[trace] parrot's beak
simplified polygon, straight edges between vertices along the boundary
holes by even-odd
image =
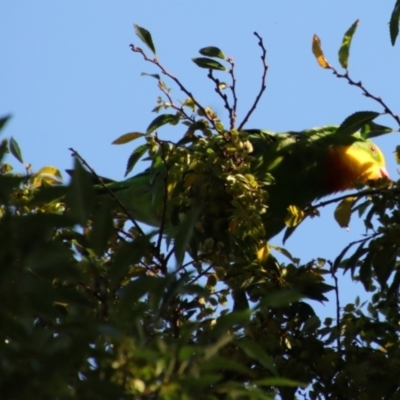
[[[387,171],[385,167],[380,167],[380,172],[381,176],[379,177],[384,178],[390,179],[389,173]]]

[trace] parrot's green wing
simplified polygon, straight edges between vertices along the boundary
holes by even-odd
[[[145,171],[125,180],[117,182],[113,182],[106,184],[107,188],[112,191],[116,198],[126,208],[130,215],[134,219],[155,227],[159,227],[161,223],[163,215],[163,199],[164,193],[162,185],[159,178],[151,179],[151,173],[149,169]],[[107,191],[101,185],[96,185],[95,188],[97,193],[101,195],[107,195]],[[162,169],[160,168],[159,174],[163,173]]]

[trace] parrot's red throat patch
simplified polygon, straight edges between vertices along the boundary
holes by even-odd
[[[328,170],[325,182],[330,193],[353,189],[355,182],[361,182],[365,183],[369,180],[376,180],[385,177],[389,177],[384,165],[384,160],[382,154],[382,162],[378,162],[367,152],[359,148],[352,146],[330,146],[328,154]]]

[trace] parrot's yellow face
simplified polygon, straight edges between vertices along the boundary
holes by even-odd
[[[365,183],[369,180],[376,180],[383,177],[390,178],[385,166],[385,159],[381,150],[370,140],[363,141],[359,141],[347,146],[331,146],[329,150],[329,170],[327,180],[328,186],[332,193],[346,190],[354,188],[355,182],[361,182]]]

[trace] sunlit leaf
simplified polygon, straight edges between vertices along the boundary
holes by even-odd
[[[192,98],[188,98],[182,103],[185,107],[186,106],[192,110],[194,113],[196,106]]]
[[[38,186],[42,180],[51,185],[56,185],[61,183],[62,181],[62,175],[60,171],[55,167],[51,166],[47,166],[43,167],[37,172],[36,177],[38,180],[37,184],[33,183],[32,187]]]
[[[339,203],[334,212],[334,216],[340,227],[344,228],[348,228],[351,217],[352,212],[351,212],[353,204],[357,199],[357,197],[347,197]]]
[[[144,28],[136,24],[134,24],[134,27],[136,35],[144,42],[155,55],[156,52],[155,48],[150,32]]]
[[[305,212],[300,208],[296,206],[292,205],[288,206],[288,211],[285,217],[284,221],[287,227],[294,227],[301,223],[303,220],[305,216]]]
[[[220,90],[224,90],[230,86],[228,84],[224,82],[220,82],[218,85],[218,87]]]
[[[259,262],[264,263],[266,262],[268,258],[270,253],[268,244],[266,243],[265,243],[258,249],[257,254],[257,259]]]
[[[132,141],[138,138],[145,136],[145,134],[144,133],[136,132],[129,132],[131,133],[127,133],[119,137],[112,142],[112,144],[124,144]]]
[[[328,69],[332,67],[330,65],[324,56],[323,51],[321,46],[321,42],[318,36],[314,34],[312,41],[312,51],[317,60],[318,64],[323,68]]]
[[[341,46],[338,53],[339,61],[342,67],[347,70],[348,68],[348,63],[350,47],[352,39],[358,25],[359,21],[360,20],[356,20],[346,32],[343,38]]]

